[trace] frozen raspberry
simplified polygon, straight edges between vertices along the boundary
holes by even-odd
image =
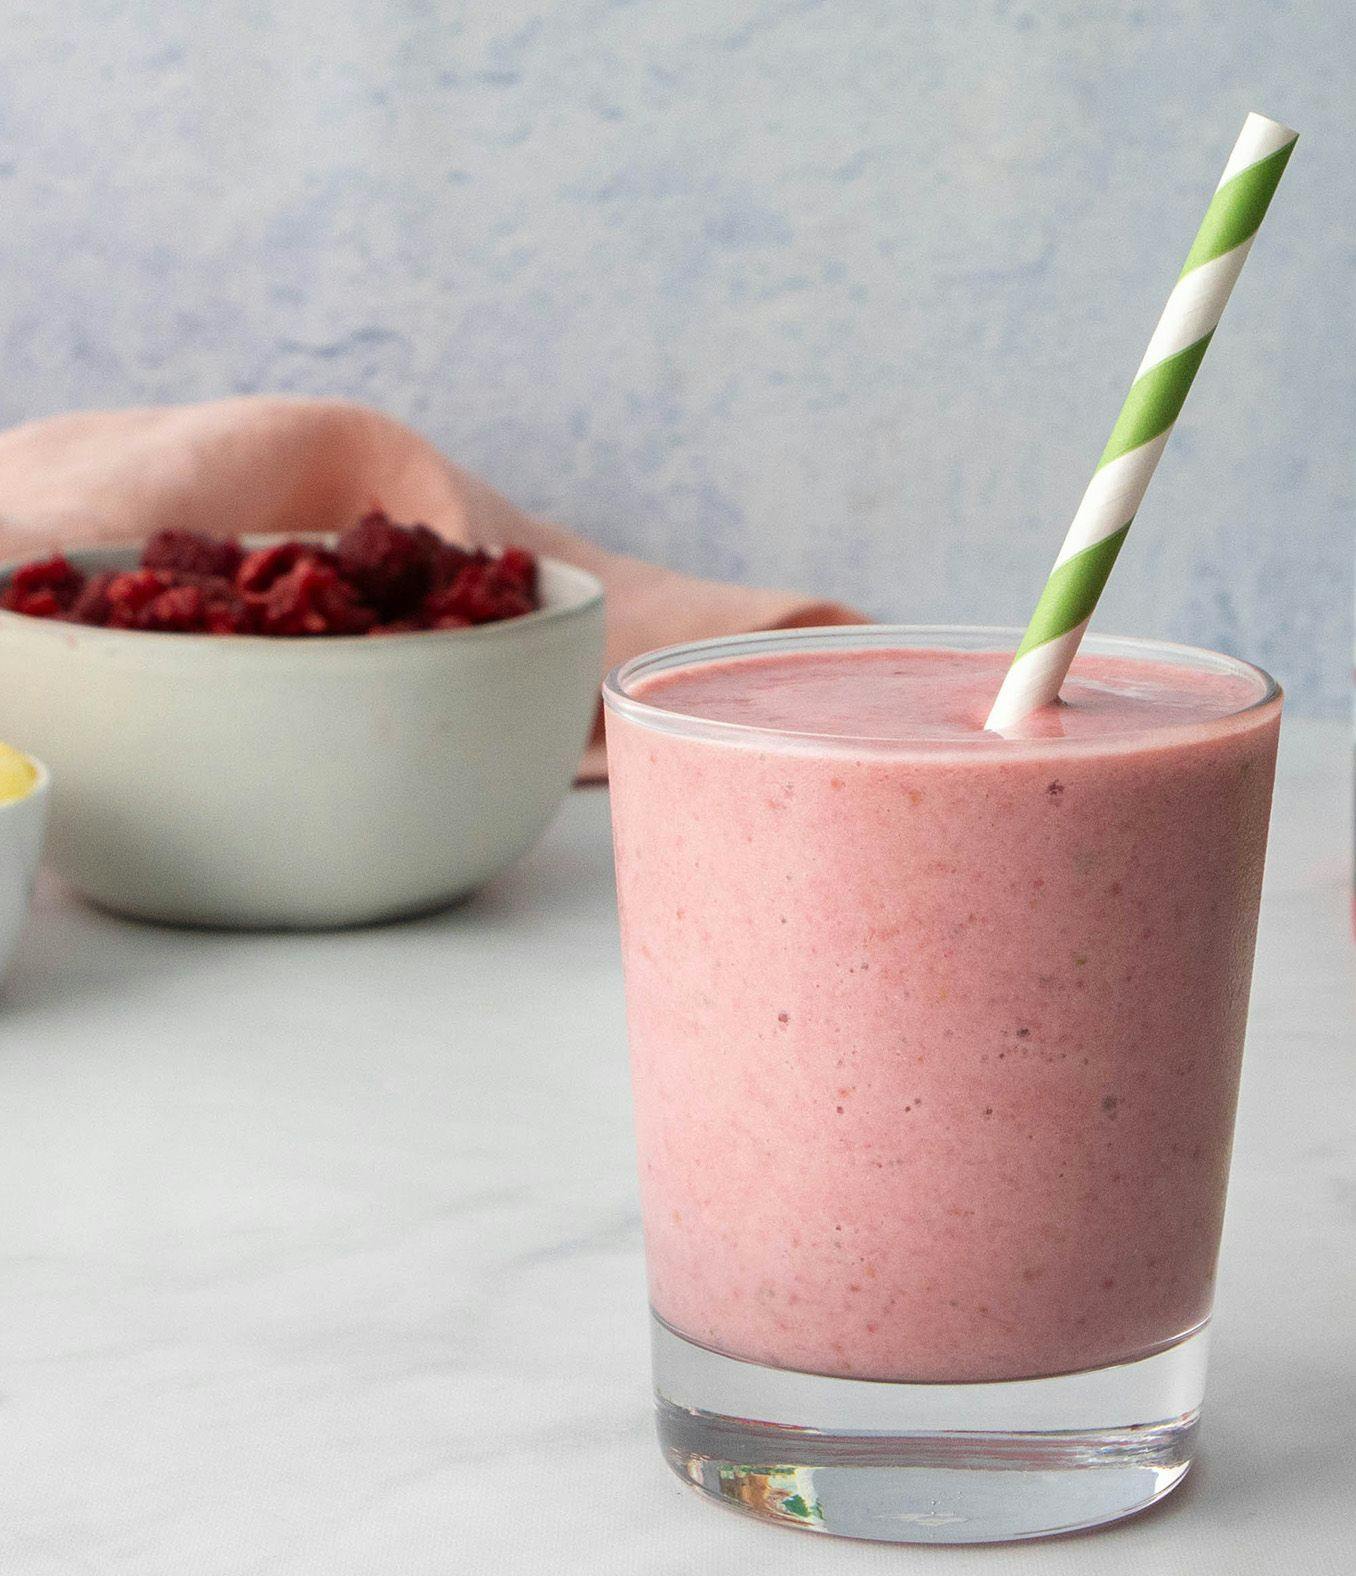
[[[455,543],[449,542],[429,532],[436,545],[435,562],[432,590],[440,590],[451,584],[464,567],[477,559],[477,554]],[[425,531],[426,527],[415,527],[420,531]]]
[[[291,636],[366,633],[375,621],[375,615],[357,599],[352,587],[342,579],[334,567],[318,562],[306,554],[282,577],[275,580],[257,604],[262,633]]]
[[[339,537],[336,553],[339,570],[387,620],[404,616],[414,609],[433,586],[443,543],[424,525],[408,528],[395,524],[380,510],[371,512]]]
[[[27,616],[41,618],[59,618],[64,610],[56,595],[49,589],[41,588],[29,592],[6,598],[3,605],[7,610],[21,613]]]
[[[428,627],[415,618],[406,618],[375,624],[366,632],[371,636],[420,632]]]
[[[501,554],[497,561],[499,573],[505,579],[517,585],[535,602],[538,572],[537,560],[533,554],[522,548],[508,547]]]
[[[201,582],[206,602],[205,632],[216,634],[252,634],[258,632],[258,618],[249,598],[241,594],[230,581],[213,579]]]
[[[472,620],[462,615],[450,612],[439,615],[423,627],[431,629],[444,630],[462,629],[472,627]]]
[[[110,606],[107,589],[117,577],[115,571],[101,571],[88,579],[68,610],[68,617],[75,622],[96,626],[105,625],[108,621]]]
[[[451,585],[430,595],[423,605],[424,619],[433,627],[450,627],[440,622],[452,614],[474,624],[492,622],[521,615],[535,609],[535,599],[520,581],[521,570],[506,576],[498,560],[473,560],[464,566]]]
[[[261,594],[267,592],[275,582],[304,560],[316,566],[334,565],[334,555],[317,545],[293,540],[251,552],[246,555],[236,572],[235,581],[239,590],[251,594]]]
[[[184,633],[205,631],[207,624],[208,599],[199,585],[180,584],[163,591],[145,606],[141,613],[140,627],[147,630]]]
[[[139,568],[101,572],[88,578],[61,556],[25,565],[0,590],[0,607],[38,616],[126,630],[303,636],[404,633],[432,629],[453,630],[521,615],[537,607],[537,561],[530,552],[510,546],[499,555],[446,542],[425,525],[400,526],[376,509],[342,535],[337,552],[297,539],[245,554],[237,542],[183,531],[161,531],[146,544]]]
[[[220,539],[189,531],[163,530],[151,537],[146,544],[141,557],[141,567],[181,572],[194,575],[230,578],[234,576],[243,561],[244,553],[237,541],[228,538]]]
[[[242,603],[236,608],[224,603],[208,605],[205,629],[207,633],[219,635],[248,634],[257,633],[256,621],[251,610]]]
[[[136,569],[114,575],[105,589],[108,605],[108,613],[104,621],[107,627],[130,629],[144,629],[146,611],[159,595],[173,588],[173,577],[166,572],[144,569]]]
[[[37,617],[58,617],[68,609],[78,596],[84,582],[83,574],[62,555],[56,555],[51,558],[26,564],[16,570],[0,594],[0,608]]]

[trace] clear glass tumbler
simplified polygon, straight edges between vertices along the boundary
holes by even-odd
[[[851,728],[800,732],[737,722],[740,662],[791,660],[804,653],[1012,651],[1018,631],[881,627],[784,632],[670,648],[626,663],[604,686],[660,1438],[672,1468],[707,1494],[768,1519],[824,1532],[892,1541],[971,1542],[1029,1537],[1097,1524],[1144,1508],[1179,1482],[1192,1461],[1233,1126],[1281,703],[1275,681],[1247,663],[1190,648],[1093,637],[1083,643],[1084,674],[1165,663],[1230,701],[1215,715],[1091,736],[866,737]],[[663,674],[721,663],[725,721],[666,708]]]

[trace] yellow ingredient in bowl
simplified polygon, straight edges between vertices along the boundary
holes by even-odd
[[[36,769],[28,758],[7,745],[0,743],[0,804],[22,798],[31,791],[37,780]]]

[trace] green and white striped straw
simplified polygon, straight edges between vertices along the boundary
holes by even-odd
[[[1111,434],[987,720],[986,728],[1000,733],[1058,696],[1059,690],[1292,151],[1297,133],[1258,114],[1250,114],[1234,147],[1179,278],[1169,298]]]

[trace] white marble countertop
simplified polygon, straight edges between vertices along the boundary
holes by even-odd
[[[1090,1536],[985,1549],[898,1550],[770,1529],[701,1502],[667,1473],[654,1446],[604,794],[575,794],[544,843],[517,870],[459,910],[404,926],[325,936],[221,936],[148,928],[98,915],[45,885],[0,1013],[0,1570],[7,1576],[242,1576],[536,1576],[677,1576],[817,1572],[1178,1573],[1346,1575],[1356,1543],[1354,1480],[1356,1135],[1348,857],[1350,734],[1340,724],[1287,726],[1217,1315],[1204,1459],[1185,1487],[1155,1513]]]

